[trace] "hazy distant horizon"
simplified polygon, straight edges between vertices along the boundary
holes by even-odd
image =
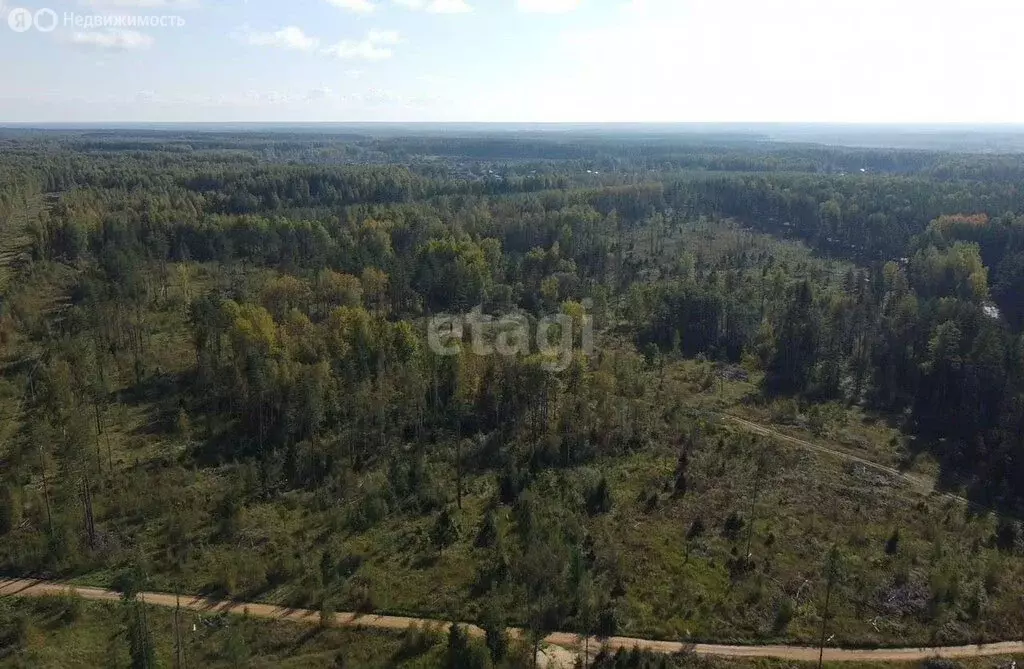
[[[288,133],[332,135],[495,135],[599,137],[609,135],[647,140],[689,138],[704,142],[770,142],[852,147],[933,150],[987,153],[1024,153],[1024,124],[946,123],[925,123],[735,122],[688,122],[666,123],[624,122],[540,122],[530,123],[508,122],[362,121],[288,122],[277,121],[257,122],[190,121],[172,122],[78,122],[36,123],[0,121],[0,131],[27,132],[108,133],[112,132],[195,133]]]
[[[0,127],[52,129],[87,129],[100,128],[113,129],[204,127],[390,127],[409,126],[421,128],[436,127],[442,128],[459,127],[472,128],[476,127],[518,129],[557,128],[592,129],[613,128],[660,129],[685,129],[697,132],[718,131],[722,129],[757,131],[780,128],[817,130],[826,129],[842,130],[937,131],[969,130],[973,132],[983,132],[1013,130],[1024,132],[1024,122],[920,122],[891,122],[773,121],[683,121],[673,122],[613,121],[602,122],[588,121],[456,121],[378,120],[326,121],[196,121],[192,120],[170,121],[125,120],[105,121],[70,121],[48,122],[14,121],[0,119]]]

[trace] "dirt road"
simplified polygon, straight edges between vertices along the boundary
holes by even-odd
[[[736,424],[756,434],[763,436],[768,436],[785,441],[816,452],[859,464],[871,469],[882,472],[905,481],[919,492],[925,495],[936,494],[949,500],[975,507],[975,503],[954,494],[935,491],[935,481],[923,476],[912,475],[858,456],[840,449],[832,448],[794,437],[751,421],[730,414],[720,413],[714,413],[719,417]]]
[[[698,644],[619,637],[592,639],[590,645],[593,650],[603,646],[613,650],[636,647],[658,653],[672,654],[682,652],[692,652],[702,655],[741,658],[774,658],[796,661],[817,661],[819,651],[815,648],[779,645],[753,646]],[[833,662],[864,662],[919,661],[930,657],[965,658],[1018,654],[1024,654],[1024,642],[1005,642],[980,645],[934,648],[902,648],[873,650],[825,648],[824,659]],[[302,609],[293,609],[258,603],[243,603],[182,596],[180,602],[181,608],[208,614],[227,613],[308,624],[320,624],[319,612]],[[417,618],[337,613],[331,624],[340,627],[358,627],[381,630],[405,631],[411,624],[447,626],[446,622]],[[0,580],[0,596],[38,597],[71,593],[72,587],[63,583],[29,580]],[[576,634],[560,632],[547,636],[545,643],[576,652],[582,647],[582,638]],[[82,587],[73,589],[83,599],[97,601],[118,601],[121,594],[108,590]],[[145,593],[140,597],[149,605],[173,608],[179,603],[176,595],[163,593]],[[470,633],[478,636],[484,634],[478,627],[469,626]],[[522,630],[510,630],[515,635],[523,635]]]

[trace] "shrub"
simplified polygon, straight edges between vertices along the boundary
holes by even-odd
[[[611,510],[613,502],[609,483],[605,477],[601,477],[597,484],[588,491],[586,503],[588,512],[592,515],[608,513]]]
[[[442,551],[453,544],[458,540],[460,531],[457,520],[452,512],[446,507],[438,516],[431,532],[431,537],[432,541],[437,548]]]
[[[645,512],[650,513],[654,512],[658,507],[660,500],[658,493],[653,491],[647,495],[644,504],[644,508]]]
[[[232,596],[238,592],[240,579],[239,576],[239,565],[237,561],[225,556],[220,556],[217,560],[213,570],[214,578],[213,583],[216,589],[227,595]]]
[[[216,509],[215,516],[218,526],[218,532],[222,538],[228,540],[233,539],[240,527],[241,523],[243,503],[239,491],[229,491],[220,502]]]
[[[673,496],[677,497],[681,497],[686,494],[688,487],[687,477],[685,472],[679,472],[676,476],[673,488]]]
[[[774,628],[777,633],[785,631],[795,615],[795,605],[792,599],[787,597],[780,601],[776,613],[774,624]]]
[[[886,542],[885,549],[886,554],[890,555],[894,555],[899,551],[900,535],[899,530],[896,529]]]
[[[389,511],[389,507],[386,494],[380,490],[371,490],[357,504],[350,515],[348,521],[349,526],[356,532],[366,532],[384,519]]]
[[[349,554],[339,560],[336,566],[336,570],[338,575],[344,578],[348,578],[352,576],[358,571],[365,561],[365,556],[358,554]]]
[[[471,641],[466,631],[462,626],[455,624],[450,627],[447,650],[445,658],[445,666],[451,669],[486,669],[492,666],[489,654],[485,649]]]
[[[0,488],[0,535],[4,535],[15,529],[21,522],[21,504],[15,491],[11,486],[5,485]]]
[[[1001,518],[998,523],[994,537],[994,543],[999,550],[1006,552],[1013,552],[1017,546],[1019,534],[1017,524],[1011,520]]]
[[[222,654],[230,663],[233,667],[246,667],[250,657],[250,652],[243,634],[238,624],[232,624],[222,647]]]
[[[46,597],[40,600],[40,606],[44,613],[49,618],[54,618],[60,620],[63,624],[68,625],[73,624],[81,617],[83,606],[82,600],[75,590],[71,590],[70,592],[50,597]]]
[[[493,510],[488,510],[483,519],[476,539],[476,546],[483,548],[488,548],[493,546],[497,540],[499,531],[496,516]]]
[[[31,625],[29,619],[24,613],[16,611],[8,607],[6,602],[0,602],[0,648],[16,649],[24,646],[28,639]]]
[[[609,602],[603,606],[598,615],[596,629],[598,637],[610,637],[615,636],[619,628],[618,613],[613,603]]]
[[[395,659],[401,661],[422,656],[441,643],[442,639],[440,632],[434,627],[421,625],[413,623],[407,629]]]
[[[512,505],[517,501],[522,491],[527,487],[528,481],[528,474],[519,471],[514,464],[510,462],[504,468],[499,477],[499,497],[502,504],[507,505]]]
[[[349,591],[351,600],[357,612],[364,613],[372,613],[376,608],[376,603],[369,583],[361,580],[356,580],[350,587]]]
[[[336,611],[333,600],[329,595],[325,593],[322,599],[319,614],[319,623],[322,628],[330,627],[333,623]]]
[[[507,657],[509,649],[509,642],[506,622],[497,606],[492,601],[485,611],[481,625],[485,632],[485,642],[494,662],[500,662]]]
[[[935,657],[923,661],[920,665],[921,669],[964,669],[962,664],[953,660]]]
[[[730,540],[735,541],[738,537],[744,526],[745,522],[740,515],[733,511],[726,520],[723,527],[723,535]]]

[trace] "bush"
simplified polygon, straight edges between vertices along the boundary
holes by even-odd
[[[213,584],[217,590],[229,596],[235,595],[239,590],[239,566],[237,561],[225,556],[219,556],[213,569]]]
[[[609,602],[603,606],[598,615],[596,630],[598,636],[606,638],[611,637],[616,635],[619,627],[618,614],[614,604]]]
[[[349,554],[341,559],[336,566],[337,574],[344,578],[350,577],[357,572],[365,561],[365,556],[357,554]]]
[[[734,541],[738,538],[740,533],[745,525],[745,521],[736,512],[732,512],[726,520],[723,527],[723,535],[730,540]]]
[[[399,662],[424,655],[442,642],[442,636],[437,628],[429,626],[424,626],[414,623],[409,626],[403,638],[402,642],[395,659]]]
[[[250,652],[241,628],[239,624],[232,624],[230,628],[221,650],[221,654],[233,667],[246,667],[250,657]]]
[[[136,564],[119,572],[112,581],[112,589],[121,593],[125,599],[134,599],[136,595],[146,589],[148,582],[145,572],[140,566]]]
[[[520,471],[516,468],[515,464],[510,462],[504,468],[498,479],[499,489],[499,497],[502,504],[507,505],[511,505],[515,503],[522,492],[528,485],[528,474]]]
[[[688,489],[688,484],[686,474],[685,472],[679,472],[676,476],[673,487],[673,497],[683,497],[686,493]]]
[[[66,624],[70,625],[78,621],[82,616],[84,605],[81,597],[76,590],[72,589],[70,592],[63,596],[63,606],[62,621]]]
[[[386,494],[379,490],[374,490],[367,493],[358,503],[348,519],[349,526],[356,532],[365,532],[384,520],[389,511],[389,507]]]
[[[365,559],[363,555],[350,554],[338,559],[330,548],[326,548],[321,556],[319,568],[321,584],[326,588],[334,584],[337,579],[345,579],[354,575],[362,565]]]
[[[22,612],[16,611],[9,607],[6,602],[0,602],[0,648],[9,649],[18,649],[25,645],[28,639],[31,625],[28,616]]]
[[[21,505],[14,489],[11,486],[5,485],[0,488],[0,536],[7,534],[16,528],[21,522]]]
[[[452,512],[446,507],[438,516],[431,532],[431,540],[438,549],[442,551],[453,544],[458,540],[460,532],[457,520]]]
[[[774,624],[774,628],[777,634],[785,631],[795,615],[795,605],[793,601],[787,597],[780,601],[776,613]]]
[[[660,497],[656,491],[652,491],[646,498],[644,502],[644,510],[648,513],[653,513],[657,508],[660,502]]]
[[[592,515],[602,514],[607,513],[611,510],[613,502],[609,483],[605,477],[601,477],[597,484],[588,491],[586,500],[587,510]]]
[[[486,548],[492,547],[497,541],[499,532],[496,515],[493,510],[488,510],[483,519],[476,539],[476,543],[477,547]]]
[[[320,562],[320,570],[321,584],[325,587],[330,586],[333,582],[336,572],[337,561],[330,547],[326,547],[321,555]]]
[[[232,540],[239,529],[241,524],[243,504],[241,494],[237,491],[229,491],[217,506],[214,517],[217,522],[219,535],[226,540]]]
[[[890,555],[894,555],[899,551],[900,535],[899,531],[897,528],[887,541],[885,547],[886,554]]]
[[[784,399],[774,402],[771,408],[772,419],[774,423],[785,424],[795,424],[798,416],[799,410],[797,402],[791,399]]]
[[[461,625],[453,624],[449,630],[448,645],[445,657],[445,667],[452,669],[487,669],[492,666],[490,657],[486,649],[471,641],[466,630]]]
[[[481,626],[485,632],[485,642],[494,662],[500,662],[507,657],[509,649],[509,642],[506,622],[498,607],[492,601],[485,610]]]
[[[80,619],[83,608],[82,598],[73,590],[68,593],[42,598],[38,604],[47,618],[54,618],[66,625],[72,624]]]
[[[999,550],[1006,552],[1011,552],[1015,551],[1017,546],[1019,533],[1016,522],[1007,519],[1001,518],[998,522],[994,537],[994,543]]]
[[[319,615],[319,623],[322,628],[330,627],[333,623],[336,611],[333,600],[329,595],[325,593],[322,599]]]
[[[351,584],[349,591],[350,598],[353,603],[355,610],[360,613],[372,613],[377,607],[370,585],[364,581],[356,581]]]
[[[920,664],[921,669],[964,669],[962,664],[953,660],[935,657],[925,660]]]

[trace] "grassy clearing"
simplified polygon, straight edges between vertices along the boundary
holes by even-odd
[[[974,516],[950,500],[923,497],[899,479],[769,439],[754,439],[739,428],[723,424],[694,457],[690,488],[682,498],[670,492],[678,452],[670,444],[551,477],[550,488],[600,472],[608,478],[615,498],[612,512],[585,520],[597,554],[621,577],[620,633],[657,638],[752,642],[783,641],[815,643],[820,632],[826,554],[835,543],[844,553],[843,576],[834,594],[831,626],[837,644],[873,645],[934,644],[1009,639],[1019,636],[1024,573],[1022,561],[992,546],[995,519]],[[476,533],[497,492],[494,472],[469,476],[459,520],[460,540],[442,552],[430,541],[434,515],[391,510],[364,529],[351,521],[365,510],[385,472],[375,471],[351,482],[352,492],[333,498],[321,494],[289,493],[272,500],[251,499],[239,510],[229,537],[216,513],[224,487],[241,476],[236,467],[190,470],[172,463],[138,468],[118,504],[107,508],[103,517],[123,535],[132,537],[152,576],[154,589],[201,592],[316,608],[325,595],[339,608],[373,610],[461,620],[477,620],[485,602],[474,587],[491,552],[473,545]],[[320,557],[325,551],[344,560],[344,574],[325,588],[320,575]],[[180,572],[175,570],[166,549],[180,531],[189,553]],[[707,402],[708,397],[691,395],[687,384],[669,385],[661,392],[682,404]],[[432,461],[431,472],[450,498],[454,496],[450,462]],[[81,575],[82,584],[108,585],[114,571],[103,570]],[[502,531],[511,532],[511,509],[497,507]],[[670,371],[684,377],[690,362]],[[739,528],[726,527],[731,516],[739,520]],[[704,532],[690,533],[699,518]],[[724,392],[741,395],[738,383]],[[740,564],[749,546],[748,565]]]
[[[691,487],[682,498],[670,494],[677,450],[669,444],[559,475],[573,482],[597,472],[609,478],[615,502],[612,512],[585,520],[597,554],[621,577],[620,633],[659,638],[749,642],[782,641],[814,643],[821,628],[825,557],[834,543],[844,551],[844,577],[833,600],[835,643],[871,645],[955,643],[1016,638],[1023,623],[1020,595],[1024,590],[1024,564],[992,546],[995,520],[967,514],[963,508],[940,498],[924,498],[893,477],[768,439],[754,439],[738,427],[720,424],[694,458]],[[430,540],[435,515],[386,509],[365,528],[352,519],[365,512],[387,472],[378,469],[353,478],[337,494],[291,492],[268,501],[248,495],[227,529],[219,511],[226,491],[248,479],[244,465],[197,469],[180,464],[188,437],[152,428],[164,398],[111,408],[107,433],[117,475],[106,480],[104,494],[97,496],[97,517],[112,546],[103,567],[72,573],[81,584],[108,586],[120,567],[142,561],[156,590],[206,593],[316,608],[326,596],[340,609],[364,609],[468,621],[478,619],[486,601],[474,586],[492,554],[474,545],[476,533],[498,490],[494,471],[468,475],[457,543],[441,552]],[[769,417],[748,403],[756,381],[705,381],[711,364],[685,361],[651,373],[651,408],[726,410],[762,420]],[[446,499],[454,499],[452,463],[439,457],[428,464]],[[345,574],[324,588],[319,561],[326,550],[346,563]],[[513,522],[509,507],[498,507],[498,519],[507,534]],[[180,569],[171,554],[171,545],[185,546]],[[687,539],[698,517],[705,531]],[[725,529],[731,515],[740,521],[739,529]],[[819,438],[795,426],[793,435]],[[749,545],[749,566],[738,566]],[[898,531],[894,553],[886,545]]]
[[[929,475],[935,463],[912,457],[895,428],[854,408],[830,405],[809,411],[790,401],[760,402],[757,372],[729,373],[708,361],[664,359],[644,371],[644,400],[651,420],[670,425],[677,414],[704,416],[706,437],[693,455],[686,495],[672,494],[679,444],[664,442],[586,467],[542,474],[539,491],[564,491],[566,505],[578,504],[580,482],[602,475],[611,483],[612,511],[582,519],[598,562],[617,577],[619,634],[712,641],[815,643],[821,630],[826,555],[834,544],[843,552],[842,576],[834,594],[830,626],[835,644],[886,645],[957,643],[1018,638],[1024,634],[1024,563],[1017,552],[994,546],[996,522],[941,498],[924,498],[895,477],[770,439],[752,437],[742,429],[715,419],[712,412],[729,412],[794,436],[837,447],[879,463]],[[195,363],[183,308],[188,298],[212,287],[247,283],[246,275],[229,277],[209,266],[171,266],[165,295],[151,314],[157,334],[147,343],[152,373],[144,384],[136,384],[129,366],[110,371],[116,383],[103,410],[96,448],[103,473],[94,498],[102,544],[95,555],[42,570],[106,588],[122,568],[140,564],[150,575],[152,589],[216,595],[317,608],[326,597],[337,609],[370,610],[467,621],[478,620],[489,597],[477,587],[494,551],[474,545],[487,509],[495,508],[502,536],[514,534],[511,508],[495,505],[498,472],[483,463],[467,473],[457,542],[441,551],[430,537],[437,513],[403,509],[378,495],[389,475],[383,463],[315,493],[288,492],[269,499],[256,494],[255,472],[245,464],[196,465],[189,416],[181,414],[179,380]],[[67,268],[43,263],[32,267],[35,278],[14,299],[25,312],[37,311],[40,328],[67,299]],[[4,457],[31,458],[17,403],[22,390],[4,379]],[[32,521],[8,550],[16,554],[27,544],[46,540],[37,529],[45,526],[40,476],[25,486],[25,515]],[[454,472],[450,456],[439,448],[426,465],[443,503],[454,503]],[[25,337],[7,348],[7,365],[23,364],[37,353],[35,341]],[[325,583],[320,561],[327,552],[341,565]],[[76,510],[79,500],[69,494],[52,502]],[[522,611],[506,601],[512,621],[522,623]],[[240,502],[227,513],[224,506],[232,495]]]

